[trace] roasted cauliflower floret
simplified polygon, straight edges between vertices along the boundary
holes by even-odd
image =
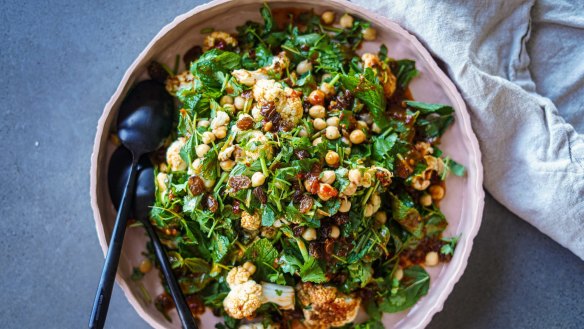
[[[370,53],[364,53],[361,58],[363,62],[364,67],[373,69],[382,84],[385,96],[388,98],[392,96],[396,89],[397,83],[397,78],[393,74],[387,64],[381,61],[377,55]]]
[[[301,120],[303,113],[302,101],[299,93],[293,89],[276,82],[275,80],[259,80],[253,87],[253,96],[259,108],[263,106],[269,106],[273,105],[282,118],[284,120],[296,125]]]
[[[264,153],[267,159],[271,159],[273,156],[273,147],[269,143],[268,138],[260,131],[254,130],[238,136],[238,138],[246,138],[247,140],[242,151],[242,156],[250,163],[258,159]],[[238,140],[239,143],[243,140]]]
[[[234,268],[228,273],[227,282],[231,290],[223,301],[223,306],[228,315],[237,319],[249,318],[254,316],[256,310],[264,303],[275,303],[282,309],[294,309],[295,297],[294,289],[291,287],[268,283],[259,284],[249,278],[255,271],[255,267],[251,262],[247,262],[243,265]]]
[[[219,43],[223,42],[227,45],[233,48],[237,47],[238,43],[237,40],[228,33],[221,31],[214,31],[205,37],[203,45],[203,50],[206,51],[213,48],[217,47]]]
[[[260,228],[261,224],[261,219],[260,214],[256,212],[252,215],[245,211],[242,212],[241,221],[241,225],[244,229],[252,231],[254,231]]]
[[[180,151],[182,147],[186,144],[186,140],[184,137],[180,137],[169,146],[166,153],[166,160],[169,166],[171,171],[183,171],[187,169],[187,164],[180,155]]]
[[[231,290],[223,301],[224,308],[228,315],[236,319],[240,319],[252,317],[254,316],[255,312],[262,304],[262,286],[258,284],[252,279],[241,284],[231,286]]]
[[[274,55],[271,65],[264,67],[258,69],[254,71],[250,71],[243,69],[234,70],[231,74],[238,80],[238,82],[247,86],[253,86],[257,81],[271,79],[275,76],[279,76],[289,67],[290,61],[286,56],[285,52],[282,52],[275,56]]]
[[[339,327],[351,322],[355,319],[359,310],[361,300],[360,298],[338,292],[336,288],[331,286],[326,286],[309,283],[302,283],[297,286],[297,292],[299,300],[302,306],[306,324],[310,327],[326,328],[333,327]]]
[[[165,84],[166,89],[171,95],[175,96],[178,91],[185,88],[192,88],[193,86],[194,77],[189,70],[187,70],[179,74],[173,76],[169,76],[166,81],[166,86]]]

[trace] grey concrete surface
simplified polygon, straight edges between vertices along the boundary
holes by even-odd
[[[0,328],[82,328],[86,325],[103,259],[95,232],[89,201],[89,175],[90,157],[96,124],[103,107],[118,84],[126,68],[162,26],[202,1],[32,1],[0,0],[0,78],[2,82],[0,93],[0,152],[2,167],[0,178],[1,229],[0,235]],[[434,318],[429,328],[584,328],[584,263],[576,257],[509,212],[488,195],[483,223],[465,274],[446,303],[443,311]],[[107,322],[107,328],[147,328],[147,324],[139,318],[116,286]]]

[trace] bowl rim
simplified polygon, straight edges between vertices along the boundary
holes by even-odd
[[[447,282],[443,289],[437,292],[436,302],[430,307],[421,320],[414,328],[425,328],[436,313],[441,311],[447,298],[451,293],[455,285],[460,279],[468,263],[474,240],[481,225],[484,206],[485,193],[483,187],[483,172],[482,157],[477,138],[472,128],[468,111],[460,93],[454,84],[438,65],[424,45],[410,32],[394,21],[353,3],[342,0],[326,0],[314,5],[326,5],[327,3],[339,5],[352,12],[358,12],[361,16],[379,21],[383,21],[386,26],[401,32],[435,73],[440,83],[449,91],[454,102],[453,107],[458,109],[462,120],[458,120],[468,138],[468,145],[475,160],[473,171],[477,174],[471,188],[476,197],[476,203],[471,211],[473,222],[469,230],[465,230],[464,244],[458,248],[463,250],[462,260],[457,265],[454,271],[456,275],[446,278]],[[104,133],[108,133],[109,127],[106,127],[106,122],[110,116],[115,102],[119,99],[131,76],[148,54],[149,50],[172,29],[189,18],[209,9],[238,0],[214,0],[198,6],[176,17],[159,31],[139,54],[125,72],[115,91],[106,104],[98,121],[91,158],[90,175],[90,198],[97,235],[104,257],[107,253],[108,243],[103,225],[97,197],[97,185],[98,155],[102,146],[102,137]],[[128,285],[120,274],[116,272],[116,281],[123,291],[126,298],[141,318],[154,328],[163,328],[160,323],[147,313],[135,296],[131,293]],[[292,5],[296,2],[305,2],[302,0],[286,0]]]

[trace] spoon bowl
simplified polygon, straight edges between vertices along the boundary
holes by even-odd
[[[120,256],[127,222],[127,218],[130,211],[139,159],[145,154],[154,151],[162,146],[164,140],[170,133],[172,125],[173,100],[161,83],[151,80],[147,80],[138,83],[129,93],[124,100],[119,110],[117,123],[118,136],[122,143],[132,154],[132,159],[127,181],[124,187],[119,207],[100,280],[98,286],[90,318],[89,329],[100,329],[104,326]]]

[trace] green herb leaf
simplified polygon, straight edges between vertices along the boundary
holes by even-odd
[[[390,124],[385,114],[386,106],[386,101],[381,84],[373,79],[374,75],[373,71],[369,68],[366,68],[364,74],[350,75],[341,75],[340,80],[344,87],[352,91],[356,97],[366,104],[373,117],[374,121],[381,129],[385,129]]]
[[[400,88],[405,89],[407,88],[411,80],[419,74],[419,72],[415,66],[415,61],[406,59],[396,61],[396,68],[393,72],[397,79],[397,83]]]
[[[396,313],[407,309],[414,305],[421,297],[426,295],[429,289],[430,281],[430,276],[421,266],[416,265],[404,270],[404,277],[401,281],[398,289],[390,294],[379,306],[381,311],[388,313]]]

